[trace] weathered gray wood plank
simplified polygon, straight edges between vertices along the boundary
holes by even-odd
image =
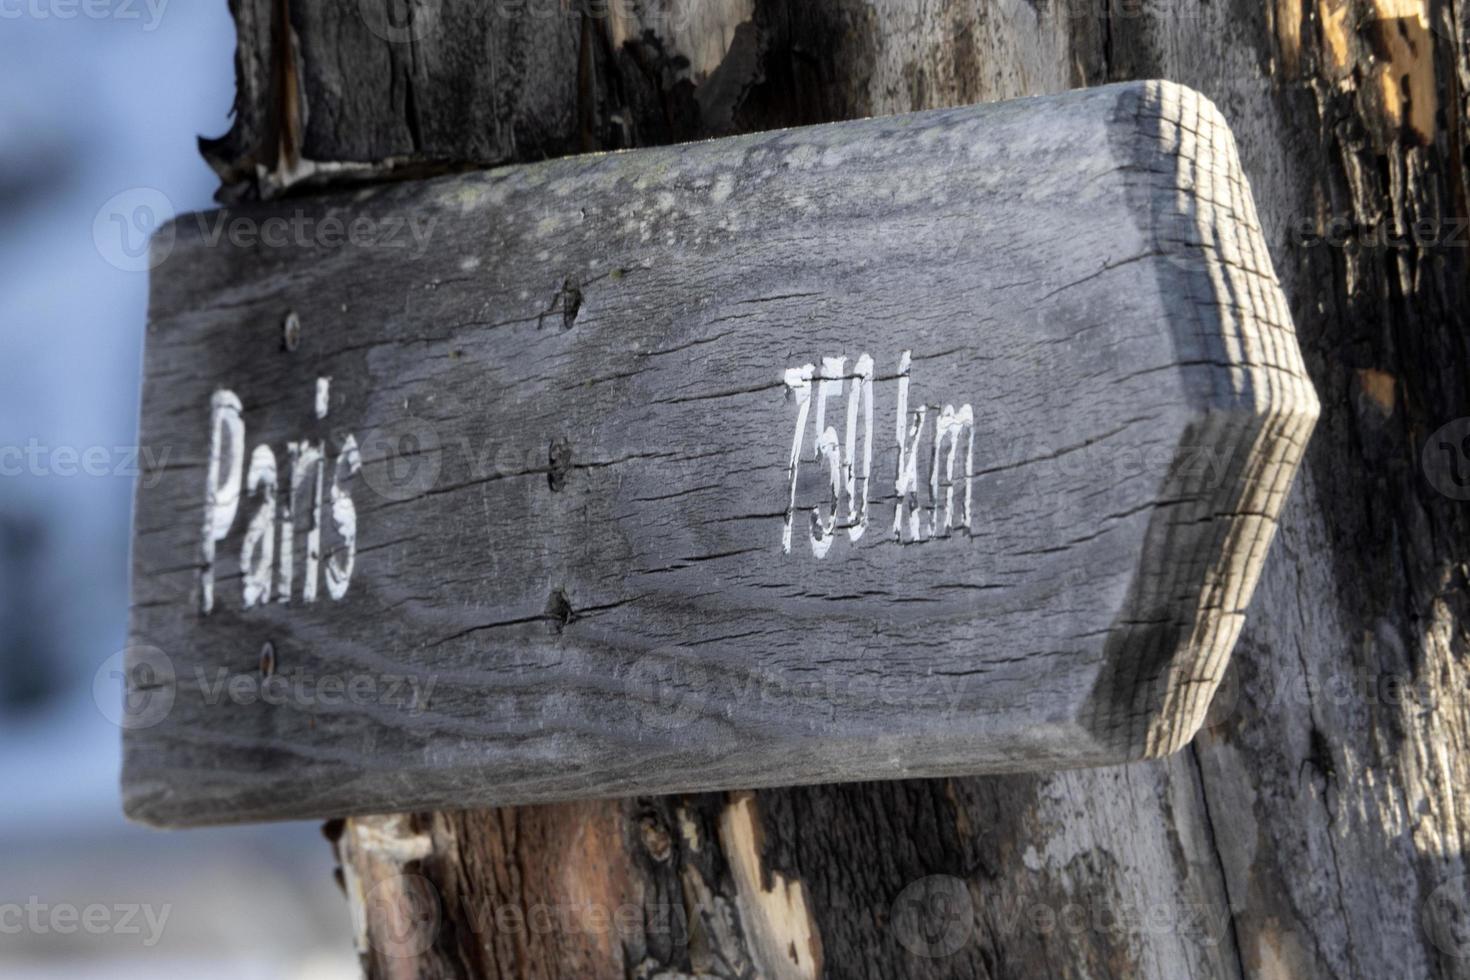
[[[126,736],[124,788],[128,813],[153,823],[184,824],[870,778],[1063,768],[1168,753],[1192,736],[1222,671],[1316,408],[1227,129],[1209,102],[1178,86],[1150,82],[1001,104],[555,162],[177,221],[158,246],[172,250],[155,274],[143,411],[144,444],[170,448],[168,468],[143,474],[138,495],[132,632],[136,719]],[[309,602],[313,470],[306,468],[293,536],[269,527],[277,561],[292,541],[289,602],[276,568],[265,603],[247,608],[242,549],[264,491],[229,506],[232,439],[211,477],[212,416],[235,418],[243,428],[238,478],[270,456],[287,486],[290,442],[323,446],[321,569]],[[905,439],[920,432],[912,495],[898,495],[900,402],[907,398]],[[347,575],[346,504],[331,505],[334,476],[355,510],[355,552]],[[839,516],[827,534],[831,495],[822,444],[836,454]],[[937,419],[953,429],[934,483]],[[789,464],[803,403],[807,411],[794,482]],[[861,383],[871,362],[871,425]],[[220,519],[206,524],[210,481]]]

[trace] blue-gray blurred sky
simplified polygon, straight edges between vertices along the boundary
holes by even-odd
[[[78,976],[338,977],[354,975],[346,907],[334,890],[329,851],[314,825],[282,825],[242,830],[158,833],[125,825],[118,803],[119,733],[94,700],[93,675],[125,642],[128,533],[147,274],[126,269],[123,229],[107,213],[110,201],[133,201],[141,187],[179,211],[209,208],[216,180],[197,154],[196,137],[225,131],[233,92],[233,31],[225,0],[0,0],[0,787],[0,977]],[[120,922],[122,905],[147,906],[162,928],[133,933]],[[98,905],[110,910],[91,933],[54,910]]]

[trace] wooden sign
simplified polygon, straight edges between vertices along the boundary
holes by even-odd
[[[135,819],[180,825],[831,781],[1080,767],[1167,753],[1191,738],[1221,675],[1317,407],[1225,123],[1208,101],[1172,84],[1147,82],[1012,102],[554,162],[364,190],[353,196],[178,218],[156,242],[141,438],[163,465],[139,479],[125,728],[124,804]]]

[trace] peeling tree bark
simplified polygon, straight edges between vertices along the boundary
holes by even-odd
[[[540,19],[468,2],[444,5],[439,30],[411,44],[389,44],[365,29],[357,0],[276,6],[275,0],[233,0],[242,38],[237,128],[206,149],[233,197],[278,195],[303,182],[328,184],[999,98],[1139,77],[1170,77],[1212,97],[1233,127],[1324,410],[1209,728],[1186,751],[1160,762],[1057,775],[874,784],[351,820],[333,830],[363,925],[364,961],[371,976],[1294,977],[1470,976],[1465,864],[1467,763],[1465,506],[1455,479],[1460,445],[1430,435],[1470,410],[1465,152],[1468,6],[1443,0],[1119,0],[827,0],[706,3],[679,29],[653,23],[661,2],[639,4],[637,17],[547,3]],[[429,915],[433,928],[406,931],[410,957],[373,901],[413,887],[424,893],[383,907]],[[590,924],[557,912],[601,908]]]

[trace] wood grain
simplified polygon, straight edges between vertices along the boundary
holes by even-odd
[[[1208,100],[1168,83],[1138,83],[1028,100],[539,164],[175,221],[153,286],[143,410],[144,445],[171,448],[167,468],[142,475],[137,501],[131,675],[143,711],[125,736],[124,804],[132,817],[159,824],[192,824],[904,776],[1059,769],[1169,753],[1193,735],[1223,669],[1317,408],[1226,126]],[[241,546],[258,498],[246,498],[208,566],[202,554],[213,395],[223,387],[239,397],[248,450],[268,445],[287,480],[289,442],[321,443],[329,486],[349,435],[361,448],[362,472],[342,482],[356,509],[356,552],[346,595],[305,601],[308,507],[299,506],[291,600],[244,609]],[[793,496],[789,459],[802,397],[787,372],[832,361],[827,417],[840,443],[860,356],[872,357],[873,453],[863,535],[842,521],[814,548],[813,524],[831,513],[815,418],[807,423]],[[971,406],[973,461],[932,495],[935,417]],[[913,499],[898,498],[898,408],[905,351],[910,410],[925,410]],[[300,227],[284,244],[210,238],[236,218],[247,228]],[[320,546],[327,562],[346,556],[328,517]],[[320,236],[334,221],[365,232],[345,243]],[[319,378],[331,378],[326,418],[315,413]],[[298,345],[281,342],[290,314],[301,323]]]

